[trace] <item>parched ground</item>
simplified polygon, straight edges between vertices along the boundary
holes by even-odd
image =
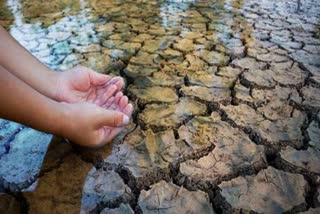
[[[64,70],[79,64],[85,65],[100,72],[124,76],[126,83],[125,92],[136,106],[133,120],[129,127],[110,144],[99,150],[84,149],[51,136],[5,120],[0,120],[0,192],[0,213],[195,213],[320,213],[320,2],[316,0],[303,0],[301,11],[296,11],[297,5],[295,0],[272,0],[150,1],[98,0],[74,2],[66,0],[44,1],[36,3],[31,0],[9,0],[7,4],[7,11],[2,12],[1,21],[15,38],[44,63],[56,70]]]

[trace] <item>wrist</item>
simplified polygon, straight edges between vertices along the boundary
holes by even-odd
[[[48,73],[47,71],[48,87],[48,91],[46,96],[47,96],[54,100],[58,100],[58,94],[59,82],[59,78],[61,74],[60,72],[57,72],[49,69]]]
[[[69,130],[72,128],[72,119],[70,116],[70,108],[68,103],[60,102],[53,101],[54,104],[53,104],[55,111],[52,127],[53,127],[52,133],[59,136],[68,137]]]

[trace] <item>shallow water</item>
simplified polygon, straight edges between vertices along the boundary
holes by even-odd
[[[54,140],[47,149],[51,137],[17,124],[0,120],[0,184],[5,191],[24,191],[19,198],[3,194],[0,202],[5,206],[8,202],[17,205],[9,209],[28,209],[29,213],[97,213],[106,208],[104,212],[127,213],[133,211],[147,213],[208,213],[240,209],[258,212],[278,212],[309,209],[320,204],[318,184],[320,149],[320,3],[315,0],[303,0],[302,11],[296,12],[296,1],[275,0],[159,1],[104,1],[100,0],[84,1],[56,0],[52,1],[8,0],[6,4],[0,2],[0,22],[29,51],[52,69],[62,71],[80,64],[109,75],[120,75],[126,79],[125,92],[136,107],[132,123],[114,142],[99,150],[89,150],[68,144],[60,139]]]

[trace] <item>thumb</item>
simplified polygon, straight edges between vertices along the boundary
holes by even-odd
[[[118,127],[123,126],[129,124],[130,118],[125,114],[121,112],[112,110],[105,109],[101,109],[101,115],[100,113],[97,125],[100,129],[101,126],[105,126]]]
[[[91,83],[94,85],[102,85],[109,81],[112,77],[108,75],[97,73],[99,72],[91,71],[90,74]]]

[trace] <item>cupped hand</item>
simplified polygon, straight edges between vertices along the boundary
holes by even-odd
[[[100,107],[95,104],[89,103],[60,103],[63,107],[65,114],[65,124],[62,131],[64,136],[66,136],[70,140],[80,145],[91,147],[99,147],[112,140],[123,128],[123,126],[128,124],[130,119],[131,114],[133,109],[131,104],[128,104],[126,96],[119,96],[112,98],[117,100],[117,105],[116,109],[112,110]],[[114,106],[115,100],[111,102]]]
[[[72,103],[87,102],[96,104],[99,106],[103,106],[109,98],[122,89],[124,82],[121,77],[111,77],[111,76],[98,73],[86,67],[82,66],[78,66],[67,71],[60,73],[57,78],[55,98],[57,101],[62,102]]]

